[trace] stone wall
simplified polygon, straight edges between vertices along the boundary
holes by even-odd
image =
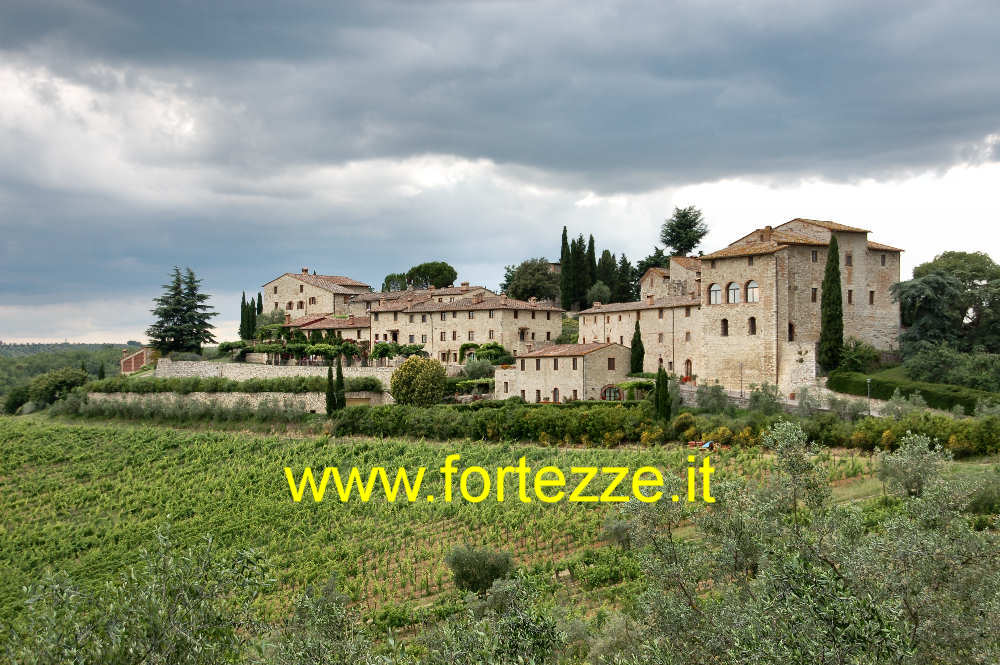
[[[265,392],[259,393],[227,392],[212,393],[193,392],[183,395],[172,393],[88,393],[88,399],[93,402],[108,401],[131,402],[156,402],[164,404],[171,404],[189,402],[203,403],[225,408],[230,408],[240,404],[256,408],[267,403],[271,403],[314,413],[326,413],[325,392],[294,393]],[[360,392],[344,393],[348,407],[363,404],[377,405],[392,403],[389,393]]]

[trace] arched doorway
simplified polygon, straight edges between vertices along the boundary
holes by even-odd
[[[600,395],[601,400],[610,401],[622,401],[622,392],[619,387],[613,384],[609,384],[602,388]]]
[[[692,376],[693,372],[693,365],[691,359],[686,359],[684,366],[684,376],[688,377]]]

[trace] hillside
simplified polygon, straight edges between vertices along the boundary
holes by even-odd
[[[119,374],[119,362],[124,345],[98,344],[10,345],[0,344],[0,394],[4,394],[14,386],[28,382],[32,377],[50,370],[66,367],[80,367],[82,363],[91,374],[96,376],[100,363],[104,362],[107,377]]]

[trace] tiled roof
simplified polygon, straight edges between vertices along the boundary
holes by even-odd
[[[868,248],[879,251],[894,252],[901,252],[905,250],[878,243],[869,240],[868,244]]]
[[[547,301],[538,301],[534,302],[519,300],[503,296],[488,297],[458,300],[450,303],[439,303],[431,299],[413,305],[409,311],[417,312],[448,311],[489,310],[493,309],[551,311],[563,312],[561,308]]]
[[[407,310],[414,305],[422,303],[428,300],[429,296],[413,296],[412,294],[404,298],[394,299],[381,303],[373,303],[370,309],[371,312],[398,312]]]
[[[702,256],[702,260],[710,260],[720,258],[739,257],[744,256],[772,254],[779,250],[789,246],[790,245],[778,243],[774,240],[761,242],[752,242],[728,247],[713,253]]]
[[[782,244],[792,244],[807,245],[826,246],[829,242],[823,241],[790,231],[784,230],[773,230],[771,233],[771,239]]]
[[[699,305],[701,300],[695,295],[688,296],[675,296],[656,298],[651,303],[646,299],[631,302],[602,304],[598,307],[593,307],[580,311],[579,314],[594,314],[664,308]]]
[[[489,291],[485,286],[455,286],[432,289],[411,289],[396,291],[366,293],[357,295],[353,300],[363,302],[369,301],[374,302],[380,299],[391,300],[402,298],[409,296],[420,297],[428,296],[429,297],[462,295],[471,293],[477,290],[484,290]]]
[[[656,266],[654,266],[647,269],[640,279],[644,279],[650,272],[663,277],[669,277],[669,270],[670,269]]]
[[[804,218],[797,218],[787,222],[781,226],[794,222],[799,222],[821,227],[831,231],[868,233],[868,230],[849,226],[830,221],[808,219]]]
[[[698,257],[693,257],[680,256],[676,257],[672,257],[670,261],[675,261],[684,268],[690,271],[694,271],[696,272],[701,270],[701,259]]]
[[[370,288],[368,284],[344,276],[330,275],[317,275],[301,273],[286,273],[261,286],[267,286],[278,279],[285,276],[293,277],[313,286],[324,289],[336,294],[347,295],[353,295],[357,293],[357,288]]]
[[[587,343],[585,344],[559,344],[547,346],[534,351],[519,355],[518,358],[551,357],[580,356],[611,346],[620,346],[612,343]]]
[[[304,316],[293,319],[286,323],[281,324],[286,327],[293,327],[298,328],[313,323],[331,315],[328,313],[326,314],[317,314]]]
[[[301,330],[325,330],[344,329],[365,328],[370,327],[370,317],[366,316],[362,317],[346,317],[348,318],[326,316],[315,322],[301,326]]]

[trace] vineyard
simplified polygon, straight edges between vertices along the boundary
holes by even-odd
[[[193,544],[207,532],[225,549],[262,548],[279,573],[279,588],[267,605],[280,612],[297,589],[337,574],[345,593],[368,615],[403,624],[444,611],[459,598],[443,560],[450,547],[467,542],[509,551],[519,566],[552,573],[571,571],[559,594],[587,607],[601,597],[601,587],[621,583],[628,575],[628,562],[601,568],[612,550],[604,540],[604,525],[613,506],[591,503],[523,503],[510,495],[506,501],[390,503],[376,492],[368,503],[333,500],[292,502],[282,468],[360,467],[427,468],[421,494],[443,494],[443,478],[437,471],[447,454],[460,452],[459,469],[475,464],[488,468],[513,465],[522,454],[533,468],[551,464],[568,472],[570,466],[658,466],[668,477],[683,477],[688,451],[677,447],[608,450],[473,443],[442,444],[276,437],[236,433],[184,431],[153,427],[70,426],[31,419],[0,418],[0,515],[0,620],[9,619],[20,604],[20,587],[47,570],[64,570],[77,579],[96,586],[137,561],[140,549],[151,541],[154,530],[168,524],[177,542]],[[757,448],[713,453],[716,481],[736,473],[756,478],[770,471],[770,459]],[[869,473],[868,457],[844,457],[831,464],[831,481]],[[604,488],[608,479],[595,478],[596,489]]]

